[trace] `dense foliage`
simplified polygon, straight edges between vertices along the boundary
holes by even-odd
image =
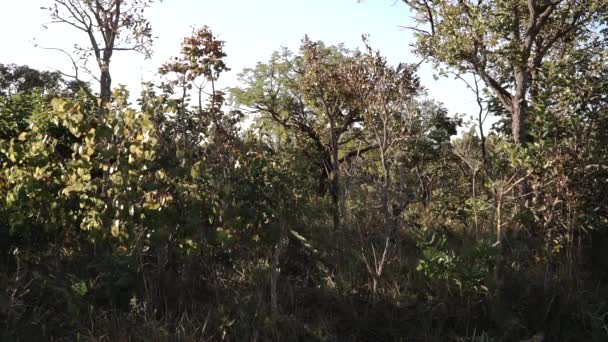
[[[514,139],[508,125],[483,135],[475,125],[448,113],[440,102],[428,98],[413,65],[392,65],[364,39],[365,50],[352,50],[304,38],[299,51],[284,49],[240,74],[240,86],[219,91],[215,85],[226,69],[224,44],[205,26],[183,40],[181,54],[160,67],[163,83],[148,83],[139,96],[131,96],[125,87],[115,88],[107,101],[98,101],[85,83],[65,81],[59,73],[43,72],[23,66],[0,66],[0,340],[5,341],[199,341],[203,340],[440,341],[601,341],[608,338],[608,195],[608,40],[601,24],[576,43],[566,38],[534,66],[534,80],[526,87],[526,139]],[[487,81],[474,64],[469,71],[462,50],[476,45],[476,35],[455,36],[459,25],[491,40],[496,29],[496,50],[476,51],[489,55],[500,89],[510,90],[512,79],[497,76],[515,61],[504,51],[518,53],[498,39],[510,39],[506,12],[524,10],[523,1],[491,1],[491,5],[418,0],[409,1],[422,24],[432,14],[432,35],[420,32],[418,52],[461,72],[472,71]],[[598,0],[591,9],[555,7],[557,17],[540,36],[559,31],[558,20],[578,11],[605,24],[606,8]],[[501,107],[501,95],[477,92],[480,108],[510,121],[516,111]],[[479,33],[495,6],[503,11]]]

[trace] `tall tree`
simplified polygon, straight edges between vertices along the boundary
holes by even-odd
[[[418,26],[412,27],[417,38],[416,47],[418,53],[438,64],[443,64],[460,72],[472,72],[480,77],[511,116],[511,128],[514,144],[525,144],[530,101],[535,101],[537,75],[544,61],[559,53],[566,46],[591,45],[596,38],[601,23],[607,19],[608,3],[602,0],[503,0],[483,1],[461,0],[457,1],[445,0],[403,0],[413,10]]]
[[[313,147],[304,152],[321,168],[321,193],[325,192],[325,180],[329,180],[328,187],[334,206],[333,224],[335,229],[340,228],[340,207],[341,199],[340,176],[340,165],[346,161],[376,148],[376,144],[365,142],[360,124],[363,120],[360,96],[361,85],[358,81],[365,81],[364,60],[360,52],[348,50],[342,47],[328,47],[320,42],[315,42],[305,38],[302,43],[300,53],[294,56],[290,51],[285,51],[281,54],[275,53],[268,64],[258,64],[255,69],[245,70],[241,77],[247,87],[243,89],[235,89],[233,93],[239,103],[262,115],[263,119],[272,121],[283,129],[293,133],[298,139]]]
[[[143,53],[147,57],[151,56],[152,34],[150,23],[144,16],[145,11],[154,0],[53,0],[53,5],[49,8],[52,22],[66,24],[84,33],[90,45],[86,47],[76,47],[78,53],[87,59],[92,53],[99,69],[100,99],[99,104],[99,115],[103,114],[103,107],[110,101],[112,81],[110,69],[111,60],[115,51],[135,51]]]

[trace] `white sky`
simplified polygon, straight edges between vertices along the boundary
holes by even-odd
[[[178,54],[181,40],[192,32],[192,28],[208,25],[219,38],[226,41],[227,64],[233,70],[222,77],[221,86],[236,86],[237,75],[243,68],[254,66],[257,61],[267,61],[271,53],[283,46],[296,50],[302,37],[307,34],[314,40],[321,40],[328,44],[344,43],[349,48],[361,47],[361,34],[369,34],[373,48],[380,50],[392,63],[407,62],[417,62],[419,58],[411,53],[412,33],[400,29],[399,25],[411,25],[410,15],[405,5],[399,0],[367,0],[359,4],[354,0],[167,0],[156,3],[147,11],[156,37],[152,60],[146,60],[134,53],[115,53],[111,66],[113,85],[126,84],[133,93],[139,91],[140,81],[159,80],[155,70],[170,57]],[[35,42],[42,46],[63,48],[70,51],[75,42],[86,44],[86,38],[67,25],[54,24],[42,26],[50,21],[47,11],[39,8],[52,4],[51,0],[7,0],[2,9],[5,14],[0,22],[1,40],[0,63],[26,64],[32,67],[50,70],[59,69],[67,73],[72,73],[69,59],[61,53],[43,50],[34,46]],[[458,113],[475,114],[477,109],[474,96],[462,82],[443,78],[438,81],[433,80],[433,70],[425,64],[419,73],[422,82],[431,97],[444,103],[451,114]]]

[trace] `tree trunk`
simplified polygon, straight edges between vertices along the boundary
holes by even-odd
[[[110,70],[110,61],[113,53],[112,49],[107,48],[103,50],[102,60],[97,63],[99,63],[100,73],[100,97],[98,113],[101,119],[104,115],[106,111],[105,105],[111,101],[112,91],[112,80]]]
[[[100,97],[102,102],[107,103],[110,101],[111,97],[111,81],[112,83],[111,76],[109,71],[109,67],[106,66],[101,72],[100,83]]]
[[[334,231],[339,231],[341,223],[340,210],[339,186],[339,178],[336,170],[334,168],[331,175],[331,185],[332,191],[331,191],[333,206],[333,223]]]
[[[497,198],[496,203],[497,201],[496,214],[496,244],[500,246],[502,242],[502,237],[503,233],[502,228],[502,211],[501,213],[502,205],[502,194],[497,194]]]
[[[381,197],[384,222],[385,227],[384,228],[386,236],[389,236],[394,233],[396,222],[395,216],[391,209],[391,204],[390,189],[391,181],[389,172],[390,166],[386,159],[384,147],[385,146],[381,145],[380,151],[382,167],[382,177],[383,177],[381,189]]]
[[[515,67],[515,78],[516,86],[515,93],[513,97],[512,108],[512,128],[513,142],[517,145],[522,146],[527,143],[526,121],[528,112],[528,102],[526,98],[526,94],[530,85],[530,75],[525,69],[525,67]],[[517,187],[517,193],[520,197],[524,206],[527,206],[527,203],[530,199],[530,186],[527,180],[523,180]],[[521,169],[518,170],[520,176],[524,175],[525,171]]]
[[[333,221],[334,231],[339,231],[341,223],[340,206],[340,194],[339,171],[340,163],[339,159],[338,150],[338,136],[334,132],[332,123],[332,133],[330,145],[331,153],[330,177],[331,185],[331,192],[333,204]]]
[[[281,222],[280,225],[280,235],[279,240],[276,245],[273,253],[271,267],[270,282],[270,286],[271,308],[272,312],[276,314],[278,313],[278,298],[277,289],[278,279],[280,275],[280,259],[283,253],[289,242],[289,238],[287,230],[285,223]]]
[[[526,93],[529,85],[527,72],[521,67],[515,67],[515,81],[516,87],[512,102],[512,107],[511,111],[512,117],[512,134],[514,143],[518,145],[522,145],[526,143],[526,126],[527,106]]]
[[[525,143],[525,122],[526,116],[525,105],[525,100],[519,99],[514,99],[513,105],[512,116],[512,128],[513,142],[518,145],[521,145]]]

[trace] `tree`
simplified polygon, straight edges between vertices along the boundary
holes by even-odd
[[[412,28],[417,38],[416,49],[419,54],[430,59],[437,64],[443,64],[460,72],[472,72],[479,76],[511,116],[511,131],[515,145],[525,144],[527,140],[527,124],[530,102],[535,103],[537,75],[544,62],[561,53],[568,47],[592,46],[598,37],[599,28],[608,13],[608,3],[600,0],[559,0],[553,1],[531,0],[457,1],[403,0],[414,12],[418,26]]]
[[[63,80],[62,79],[60,74],[56,72],[40,71],[29,67],[25,65],[16,65],[12,64],[8,65],[0,64],[0,96],[5,97],[9,97],[18,93],[31,92],[37,89],[48,92],[49,91],[58,90]]]
[[[163,86],[165,93],[170,96],[174,93],[176,87],[181,88],[177,120],[174,130],[174,140],[177,140],[177,134],[181,134],[181,139],[185,144],[188,140],[194,145],[200,144],[205,139],[204,135],[207,131],[209,125],[213,123],[216,128],[222,127],[220,122],[223,115],[222,108],[224,101],[224,93],[216,89],[215,85],[221,73],[230,70],[225,63],[224,41],[217,39],[208,26],[193,31],[191,36],[183,39],[180,57],[175,57],[161,66],[159,70],[162,75],[174,77]],[[190,90],[195,87],[198,91],[198,107],[196,111],[188,111],[188,100],[190,96]],[[203,105],[203,95],[205,87],[209,82],[211,87],[207,109]],[[188,125],[189,121],[194,124]],[[187,136],[188,131],[191,135]]]
[[[59,72],[54,72],[37,70],[24,65],[6,65],[0,64],[0,139],[9,139],[26,130],[28,125],[40,115],[45,116],[45,107],[49,107],[53,96],[75,96],[81,90],[88,92],[88,84],[75,81],[65,81]]]
[[[414,73],[416,68],[402,63],[396,67],[391,67],[383,56],[378,52],[374,52],[366,42],[366,52],[362,58],[363,72],[357,74],[364,75],[363,79],[354,80],[355,84],[359,85],[358,92],[362,106],[365,129],[378,147],[377,152],[379,156],[380,172],[379,183],[380,205],[383,220],[381,257],[376,257],[376,250],[371,241],[373,257],[368,258],[363,250],[362,256],[368,272],[372,277],[372,291],[376,294],[378,282],[388,261],[387,257],[393,240],[399,225],[398,218],[409,203],[408,196],[403,194],[407,188],[407,182],[402,182],[398,187],[400,191],[395,191],[394,168],[404,152],[406,143],[415,134],[414,123],[418,114],[414,99],[422,91],[418,79]]]
[[[340,164],[377,147],[362,140],[362,129],[358,126],[363,120],[361,102],[357,92],[360,86],[357,82],[364,79],[361,53],[340,47],[327,47],[320,42],[314,42],[306,37],[302,42],[299,54],[294,56],[290,51],[284,50],[282,54],[275,53],[268,64],[258,64],[255,69],[248,69],[242,73],[241,78],[245,85],[244,89],[234,89],[233,93],[238,103],[249,108],[254,112],[262,114],[264,120],[269,120],[282,128],[295,134],[297,139],[313,146],[307,153],[321,170],[321,184],[325,179],[329,179],[329,191],[334,205],[333,224],[336,231],[340,226],[340,205],[341,199],[340,176]]]
[[[66,24],[84,33],[90,44],[88,48],[76,46],[77,52],[86,59],[92,52],[99,70],[100,97],[99,114],[103,114],[103,108],[110,100],[112,93],[112,79],[110,69],[111,60],[115,51],[135,51],[143,53],[147,57],[151,56],[152,33],[150,24],[144,15],[145,11],[154,0],[53,0],[53,5],[49,8],[52,22]]]

